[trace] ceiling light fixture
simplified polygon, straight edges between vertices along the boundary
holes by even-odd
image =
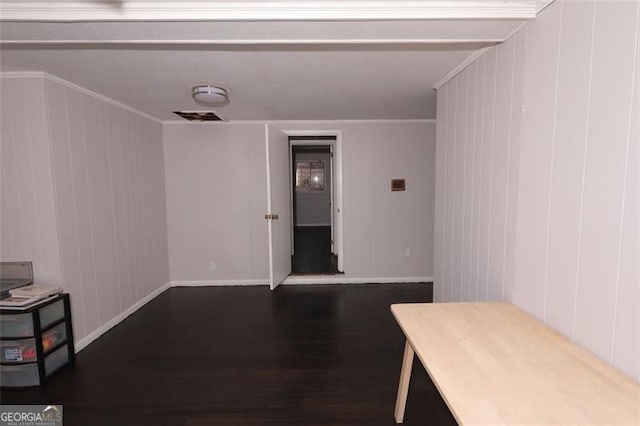
[[[192,88],[192,95],[195,100],[202,103],[213,104],[218,104],[226,102],[228,98],[227,90],[223,88],[211,85],[199,85]]]

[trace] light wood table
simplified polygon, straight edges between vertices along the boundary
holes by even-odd
[[[391,305],[391,310],[407,338],[401,372],[395,412],[396,423],[403,422],[414,351],[419,358],[459,424],[640,424],[640,384],[631,379],[587,351],[579,347],[511,304],[486,302],[474,303],[402,304]]]

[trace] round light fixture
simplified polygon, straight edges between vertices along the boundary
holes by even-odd
[[[227,91],[223,88],[211,85],[199,85],[192,88],[192,95],[195,100],[202,103],[217,103],[215,104],[223,103],[227,101],[228,97]]]

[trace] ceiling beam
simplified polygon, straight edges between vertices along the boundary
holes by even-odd
[[[453,0],[367,0],[349,1],[329,0],[271,1],[141,1],[134,0],[122,1],[8,1],[0,1],[0,21],[39,22],[132,21],[336,21],[359,20],[453,20],[486,19],[525,20],[535,19],[538,0],[487,0],[483,1]]]

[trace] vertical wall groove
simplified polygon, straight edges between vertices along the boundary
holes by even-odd
[[[442,151],[444,155],[444,159],[441,172],[442,179],[438,185],[442,185],[442,215],[440,216],[441,222],[434,225],[442,230],[441,246],[439,251],[436,245],[435,252],[440,251],[441,263],[439,275],[440,279],[438,283],[439,291],[441,295],[441,300],[447,300],[444,296],[444,290],[447,282],[445,279],[445,268],[446,258],[445,254],[446,226],[448,191],[447,169],[448,165],[448,114],[449,94],[450,90],[444,87],[443,92],[445,101],[443,109],[438,111],[438,116],[444,115],[443,131],[445,144],[441,144],[438,149]]]
[[[505,196],[504,215],[505,219],[504,223],[503,240],[503,258],[501,288],[502,300],[505,300],[505,288],[507,257],[508,219],[509,204],[509,193],[511,166],[511,147],[512,143],[513,103],[515,79],[516,57],[517,39],[513,38],[512,40],[513,48],[513,56],[511,66],[511,83],[509,93],[509,115],[508,122],[507,145],[507,161],[506,165],[507,169],[505,187]]]
[[[14,182],[18,182],[19,178],[17,166],[19,164],[15,140],[16,138],[15,112],[12,108],[7,108],[4,113],[9,117],[9,123],[12,136],[11,140],[14,159],[12,166],[14,173]],[[25,226],[23,222],[24,215],[22,195],[20,191],[16,191],[18,218],[17,222],[18,222],[20,229],[19,235],[25,235]],[[16,252],[21,252],[25,249],[16,249]],[[19,244],[14,244],[18,247],[22,246]],[[20,237],[16,239],[20,242]]]
[[[92,192],[89,188],[87,191],[88,207],[89,231],[89,237],[91,249],[91,258],[92,262],[90,268],[92,271],[93,281],[95,289],[95,306],[98,323],[102,323],[100,308],[100,301],[98,295],[98,278],[96,269],[96,265],[94,229],[93,219],[94,215],[92,203]],[[84,104],[85,102],[83,95],[80,99],[80,114],[82,126],[82,134],[83,136],[82,145],[84,157],[84,162],[85,176],[87,176],[87,183],[89,174],[88,166],[89,162],[87,151],[87,145],[88,141],[87,136],[86,126],[85,124],[89,118],[86,113]]]
[[[36,175],[34,165],[34,154],[32,150],[32,144],[34,144],[34,136],[32,133],[32,127],[28,125],[25,128],[27,141],[24,145],[28,159],[31,189],[34,200],[38,200],[38,188],[36,184]],[[37,239],[40,243],[37,250],[39,257],[34,257],[34,262],[44,262],[45,257],[43,244],[41,243],[43,239],[43,234],[41,228],[40,220],[34,220]],[[28,116],[27,98],[18,103],[22,106],[21,116],[25,117]],[[21,92],[25,94],[29,94],[29,89],[23,80],[21,87]]]
[[[120,274],[120,267],[118,257],[116,254],[116,249],[119,245],[116,224],[114,185],[113,157],[112,146],[114,143],[113,139],[110,134],[109,129],[113,129],[113,125],[110,125],[109,119],[111,115],[109,114],[110,108],[108,105],[104,104],[100,106],[102,110],[101,115],[103,119],[103,123],[106,123],[105,128],[105,137],[104,141],[107,147],[109,179],[109,194],[111,210],[111,223],[113,227],[112,237],[114,264],[116,273],[115,274],[115,281],[118,299],[118,311],[122,311],[124,307],[122,301],[122,292]]]
[[[598,2],[594,2],[594,6],[592,26],[590,46],[590,53],[587,102],[587,110],[585,126],[586,129],[583,158],[579,213],[578,224],[577,257],[575,278],[574,300],[578,300],[578,295],[580,282],[579,279],[580,263],[580,259],[582,247],[582,231],[583,221],[584,201],[586,174],[589,134],[589,124],[591,116],[591,96],[593,68],[594,50],[595,28]],[[577,318],[577,312],[578,306],[575,302],[573,313],[573,324],[571,338],[575,341],[575,337]]]
[[[70,111],[68,96],[69,89],[63,87],[64,95],[64,101],[66,116],[67,140],[59,142],[65,144],[66,149],[67,163],[69,166],[69,172],[71,176],[69,191],[71,195],[71,204],[69,213],[73,214],[73,221],[75,228],[75,253],[76,259],[80,259],[80,245],[79,240],[80,236],[80,232],[78,228],[78,214],[76,204],[76,195],[74,175],[74,163],[72,159],[70,142],[71,136],[71,125],[68,111]],[[82,312],[82,319],[78,322],[80,326],[79,330],[76,334],[82,336],[88,334],[87,329],[87,319],[86,308],[87,304],[84,295],[84,285],[78,286],[79,294],[81,300],[80,304]],[[83,276],[81,267],[77,267],[79,279],[78,283],[85,283],[86,281]],[[54,170],[56,170],[55,162],[54,164]]]
[[[53,137],[52,126],[52,116],[50,102],[49,86],[44,81],[44,96],[45,118],[45,122],[47,130],[47,145],[51,167],[48,173],[52,183],[53,196],[59,189],[59,184],[56,178],[54,159],[54,148],[52,144]],[[52,196],[55,219],[56,234],[55,232],[56,239],[55,243],[57,247],[57,261],[60,265],[60,273],[61,283],[66,283],[67,279],[66,268],[61,258],[62,248],[62,242],[60,238],[62,231],[60,216],[57,212],[59,211],[58,201],[57,197]]]
[[[562,43],[562,25],[563,3],[560,3],[559,9],[558,42],[558,46],[556,58],[555,85],[553,104],[553,114],[551,140],[551,146],[548,190],[547,213],[546,235],[544,275],[544,289],[543,319],[546,323],[547,317],[547,302],[548,284],[549,262],[549,245],[551,226],[552,199],[551,194],[553,186],[553,176],[555,161],[554,162],[555,152],[557,121],[558,97],[559,90],[558,87],[559,83],[560,63],[560,59]]]
[[[491,133],[489,161],[489,182],[488,186],[489,190],[488,205],[488,227],[487,232],[488,234],[486,250],[487,262],[487,271],[485,284],[486,286],[486,299],[489,299],[489,290],[491,278],[490,275],[491,253],[490,248],[491,223],[493,194],[493,167],[494,151],[495,135],[496,113],[496,107],[498,75],[498,61],[499,49],[495,48],[495,62],[493,92],[492,105],[492,116]]]
[[[453,113],[450,118],[453,131],[447,145],[451,147],[452,153],[451,159],[454,161],[451,168],[453,177],[452,182],[452,187],[456,188],[456,167],[452,167],[455,166],[457,133],[456,118],[458,91],[458,80],[456,77],[453,81]],[[450,263],[449,284],[449,296],[448,300],[453,301],[454,275],[454,245],[455,215],[455,189],[451,193],[451,202],[452,209],[450,217],[451,223],[449,241],[450,250],[448,258]]]
[[[466,258],[465,254],[466,224],[466,217],[468,213],[468,210],[466,206],[467,202],[466,190],[467,184],[467,153],[468,137],[469,109],[469,74],[467,70],[461,74],[464,78],[466,85],[464,90],[465,96],[464,108],[465,112],[464,121],[468,124],[464,126],[464,141],[462,151],[462,189],[460,192],[462,196],[462,220],[461,227],[462,235],[460,241],[460,284],[460,300],[465,300],[465,262]]]
[[[484,174],[483,172],[484,150],[486,141],[484,137],[485,115],[485,108],[479,108],[481,116],[480,145],[479,168],[479,183],[478,206],[478,222],[476,238],[477,239],[476,260],[476,300],[480,300],[480,251],[481,241],[480,237],[481,233],[480,220],[480,210],[481,205],[484,201],[481,196],[484,182],[482,178]],[[481,60],[483,66],[482,79],[482,99],[486,99],[486,60],[487,56],[483,55],[480,60]]]

